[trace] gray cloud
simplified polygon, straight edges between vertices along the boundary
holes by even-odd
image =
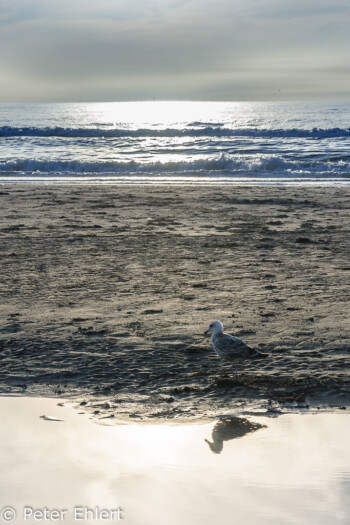
[[[244,4],[234,0],[107,0],[0,0],[0,100],[111,100],[157,98],[190,98],[218,100],[251,99],[261,100],[275,97],[282,85],[283,98],[349,98],[350,76],[348,68],[349,30],[350,15],[348,7],[341,3],[334,5],[328,0],[286,3],[275,0],[246,0]]]
[[[327,0],[321,0],[317,1],[313,0],[304,1],[300,0],[295,0],[292,2],[281,2],[278,0],[270,0],[263,2],[261,6],[256,6],[255,15],[262,18],[273,19],[290,19],[301,18],[303,19],[311,17],[316,19],[319,17],[349,13],[350,7],[344,4],[332,4]]]

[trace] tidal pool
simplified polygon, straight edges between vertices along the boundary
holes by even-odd
[[[288,414],[275,418],[258,417],[238,418],[224,417],[217,421],[179,425],[157,424],[96,424],[90,420],[90,415],[67,405],[60,407],[57,399],[1,397],[0,458],[1,522],[28,523],[123,523],[133,525],[164,525],[293,524],[344,524],[350,522],[350,416],[346,413],[306,415]]]

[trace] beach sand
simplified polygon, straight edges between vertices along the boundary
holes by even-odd
[[[92,423],[89,414],[64,406],[57,406],[57,400],[40,398],[1,397],[0,455],[1,467],[0,475],[1,497],[0,511],[9,506],[17,511],[16,524],[32,523],[123,523],[133,525],[200,525],[238,523],[249,525],[279,525],[283,524],[338,525],[349,523],[350,504],[349,494],[350,452],[347,439],[350,429],[350,416],[346,414],[284,415],[277,418],[255,417],[249,421],[262,427],[235,438],[235,432],[220,432],[219,423],[175,425],[135,424],[104,426]],[[63,519],[34,520],[32,511],[64,512]],[[222,436],[221,453],[213,453],[206,441],[217,443]],[[107,511],[106,519],[93,520],[87,510],[95,512]],[[43,415],[64,421],[42,420]],[[120,514],[114,513],[113,520],[111,512],[119,509]]]
[[[2,300],[0,340],[0,392],[45,396],[63,396],[76,400],[100,417],[174,419],[213,417],[226,412],[337,409],[349,406],[349,327],[348,304],[350,264],[349,213],[350,191],[348,187],[269,186],[133,186],[5,185],[0,188],[1,210],[1,288]],[[214,319],[221,319],[227,331],[271,355],[267,360],[246,364],[235,382],[231,369],[221,377],[217,373],[222,366],[202,333]]]

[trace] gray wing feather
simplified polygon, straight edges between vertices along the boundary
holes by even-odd
[[[246,343],[235,337],[227,334],[219,334],[213,342],[214,349],[218,355],[224,359],[230,360],[239,359],[245,358],[249,356],[250,350]]]

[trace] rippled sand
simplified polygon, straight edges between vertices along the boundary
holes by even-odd
[[[101,417],[200,418],[214,415],[223,410],[255,410],[282,411],[286,408],[346,408],[349,403],[349,336],[348,309],[350,260],[349,223],[349,187],[212,187],[36,186],[1,186],[1,258],[2,302],[0,340],[0,391],[42,395],[60,395],[76,399]],[[236,383],[230,370],[222,378],[217,375],[221,366],[202,334],[209,322],[220,318],[228,331],[244,339],[247,343],[271,354],[264,362],[246,364]]]

